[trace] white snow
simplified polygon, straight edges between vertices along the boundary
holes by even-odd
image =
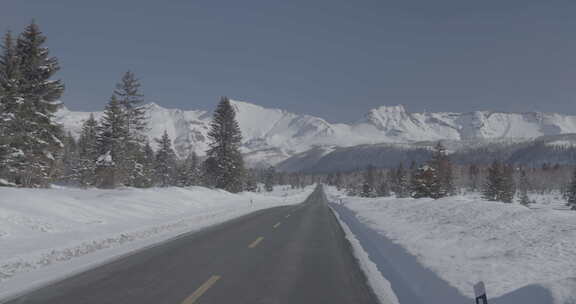
[[[91,189],[87,190],[62,188],[58,189],[34,189],[0,188],[0,299],[22,291],[97,265],[124,254],[182,234],[216,224],[261,209],[282,205],[301,203],[313,189],[290,190],[286,187],[278,187],[271,193],[246,193],[236,194],[199,187],[185,188],[166,188],[105,190]]]
[[[399,304],[399,302],[391,287],[390,282],[383,277],[379,271],[376,264],[371,260],[367,252],[363,248],[357,238],[345,222],[341,220],[339,215],[336,212],[335,215],[345,233],[347,239],[351,245],[355,256],[358,260],[360,266],[367,278],[369,284],[381,303],[392,304]]]
[[[472,140],[487,139],[491,140],[519,138],[530,139],[545,135],[576,133],[576,116],[547,113],[511,113],[484,111],[465,113],[410,113],[402,106],[383,106],[371,110],[361,119],[352,124],[332,123],[318,117],[302,114],[295,114],[279,109],[269,109],[251,103],[239,101],[230,101],[236,110],[237,117],[243,136],[243,152],[250,154],[249,165],[258,166],[274,165],[294,155],[318,146],[348,147],[364,144],[393,143],[406,143],[418,141],[453,140]],[[157,138],[166,130],[173,141],[173,145],[178,155],[183,158],[193,151],[202,156],[207,149],[207,134],[211,117],[211,112],[198,110],[167,109],[152,103],[145,106],[150,123],[148,135],[150,139]],[[83,121],[89,117],[89,112],[73,112],[63,107],[56,115],[56,120],[75,136],[79,135]],[[94,112],[96,120],[102,116],[101,112]]]
[[[345,207],[356,213],[357,219],[367,227],[404,248],[425,268],[431,270],[465,296],[473,298],[472,286],[479,281],[484,281],[490,298],[515,299],[538,288],[548,290],[554,299],[553,303],[576,303],[576,212],[550,209],[530,209],[517,204],[508,204],[484,201],[463,197],[454,197],[437,200],[382,198],[369,199],[348,197],[330,188],[330,196],[333,202],[343,198]],[[516,303],[510,299],[507,303]]]

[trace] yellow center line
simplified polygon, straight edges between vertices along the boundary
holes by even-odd
[[[265,238],[261,237],[259,237],[249,245],[248,248],[254,248]]]
[[[215,275],[211,277],[203,284],[193,293],[180,304],[193,304],[210,288],[222,277]]]
[[[277,223],[272,227],[275,229],[282,224],[279,222]]]

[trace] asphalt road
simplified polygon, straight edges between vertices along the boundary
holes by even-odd
[[[317,189],[303,204],[262,210],[226,223],[198,232],[192,233],[125,257],[105,265],[48,286],[12,300],[6,303],[103,304],[137,303],[142,304],[227,304],[231,303],[240,304],[308,304],[374,304],[378,303],[356,261],[337,221],[327,205],[325,196],[321,189]]]

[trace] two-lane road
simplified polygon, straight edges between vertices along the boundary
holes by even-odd
[[[173,304],[226,304],[230,303],[271,304],[285,303],[290,304],[374,304],[378,303],[356,261],[337,221],[327,205],[325,194],[318,188],[303,204],[263,210],[199,232],[186,235],[149,249],[144,250],[102,266],[11,300],[6,303],[103,304]]]

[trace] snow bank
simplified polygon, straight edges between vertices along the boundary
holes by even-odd
[[[535,303],[535,298],[549,298],[551,303],[576,303],[576,212],[562,210],[540,209],[534,210],[518,205],[489,202],[460,197],[437,200],[423,199],[403,199],[387,198],[369,199],[345,197],[329,188],[332,201],[343,199],[346,208],[356,213],[356,217],[362,224],[403,248],[418,260],[419,265],[432,271],[466,297],[473,297],[472,285],[480,281],[485,281],[489,297],[500,303]],[[405,278],[415,282],[420,278]]]
[[[370,258],[367,252],[363,248],[359,240],[344,221],[343,222],[338,213],[334,214],[342,227],[347,239],[350,243],[352,247],[354,255],[358,260],[360,266],[367,278],[369,284],[381,303],[392,304],[399,304],[399,302],[391,287],[390,282],[383,277],[379,271],[377,266]]]
[[[310,194],[313,188],[303,190],[290,190],[286,187],[278,187],[271,193],[246,193],[236,194],[199,187],[184,188],[124,189],[119,190],[39,189],[0,188],[0,299],[102,263],[110,259],[176,236],[222,222],[257,210],[275,206],[300,203]]]

